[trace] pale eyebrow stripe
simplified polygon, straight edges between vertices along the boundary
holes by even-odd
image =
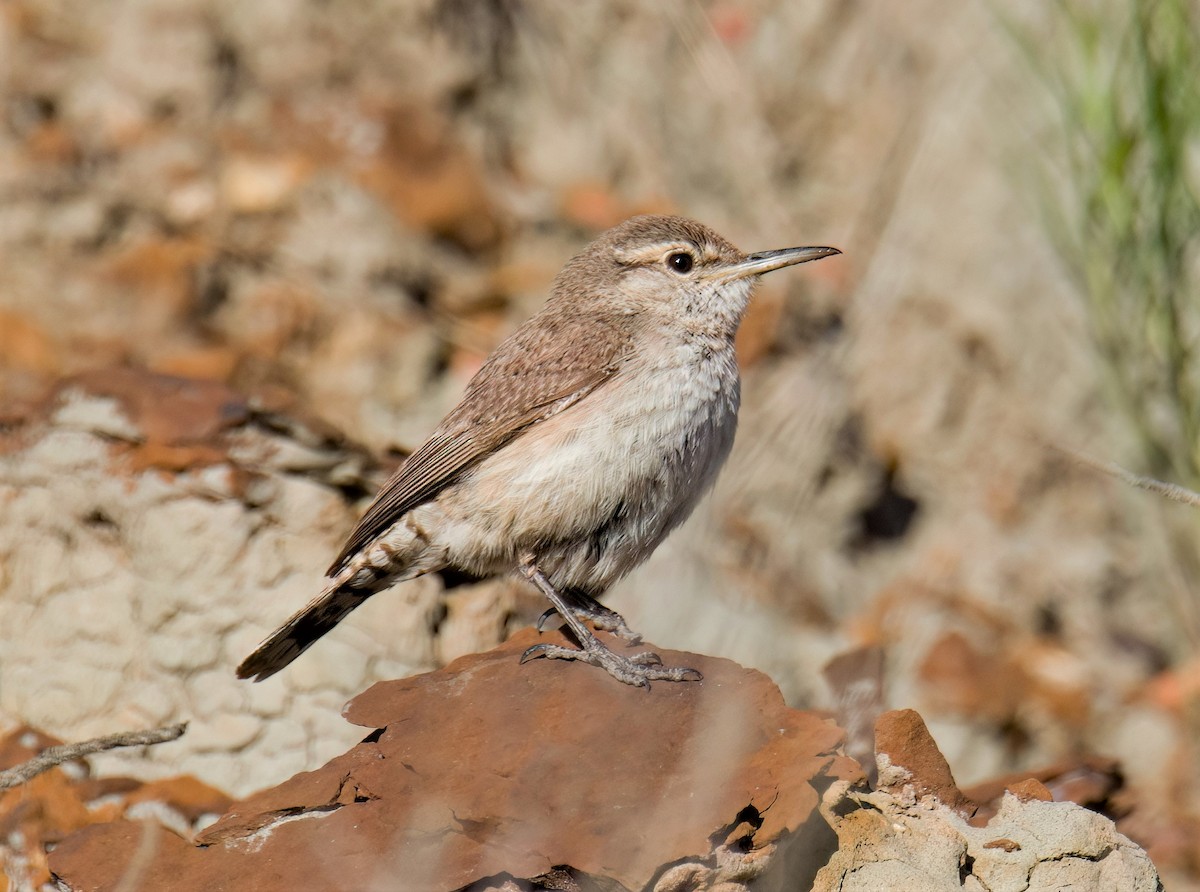
[[[702,262],[717,259],[718,255],[714,250],[706,246],[698,246],[690,242],[680,241],[666,241],[658,243],[627,249],[621,249],[616,252],[617,261],[628,264],[652,263],[657,262],[669,254],[677,251],[697,255]]]

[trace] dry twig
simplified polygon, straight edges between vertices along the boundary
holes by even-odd
[[[156,729],[119,733],[89,740],[47,748],[31,759],[0,772],[0,790],[5,790],[22,784],[39,774],[63,763],[96,753],[122,747],[150,745],[172,741],[182,736],[187,726],[185,722]]]
[[[1200,494],[1184,487],[1158,480],[1154,478],[1135,474],[1114,463],[1101,460],[1069,448],[1057,446],[1057,448],[1077,463],[1115,478],[1129,485],[1155,493],[1168,499],[1195,507],[1200,507]]]

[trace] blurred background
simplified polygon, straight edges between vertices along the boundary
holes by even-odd
[[[1173,889],[1193,888],[1200,871],[1200,616],[1197,512],[1103,475],[1075,452],[1192,488],[1200,488],[1197,234],[1200,230],[1200,13],[1187,0],[993,3],[735,0],[563,4],[544,0],[381,0],[377,2],[178,0],[6,0],[0,21],[0,719],[73,738],[192,718],[188,737],[121,771],[189,771],[241,794],[338,754],[363,733],[340,719],[340,704],[375,679],[424,670],[493,645],[542,611],[535,594],[508,580],[446,587],[455,580],[423,579],[376,598],[280,677],[251,687],[232,672],[257,641],[316,593],[322,571],[376,485],[449,409],[491,348],[540,305],[558,268],[597,233],[638,212],[677,212],[708,223],[745,250],[835,244],[845,255],[764,279],[738,342],[744,381],[740,434],[727,470],[696,516],[608,600],[656,645],[722,655],[768,672],[794,706],[834,710],[853,733],[886,707],[920,709],[961,784],[1043,767],[1096,789],[1093,799],[1149,850]]]

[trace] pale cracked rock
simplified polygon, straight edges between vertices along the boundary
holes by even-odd
[[[168,618],[148,643],[148,651],[155,663],[166,670],[194,671],[214,667],[220,654],[220,636],[213,631],[218,631],[204,614],[181,610]]]
[[[191,746],[200,751],[224,752],[230,750],[239,750],[248,745],[262,733],[264,726],[262,721],[253,715],[227,713],[213,717],[201,724],[190,727],[188,736]]]
[[[421,890],[539,888],[655,889],[659,892],[805,888],[836,842],[817,808],[821,790],[838,781],[862,780],[858,765],[840,754],[842,731],[820,716],[787,708],[777,687],[765,675],[724,660],[661,650],[665,662],[700,668],[705,680],[686,684],[655,683],[649,691],[630,688],[587,665],[539,659],[522,665],[518,657],[533,641],[562,641],[560,634],[525,631],[491,652],[462,658],[443,670],[403,680],[380,682],[350,702],[344,712],[363,741],[329,763],[241,801],[190,844],[163,830],[124,821],[87,829],[64,840],[50,855],[51,868],[66,888],[80,892],[252,888],[259,892],[278,890]]]
[[[366,457],[319,425],[260,409],[222,385],[129,370],[107,370],[67,380],[46,401],[0,428],[0,603],[5,607],[0,633],[0,714],[33,722],[64,739],[80,739],[153,725],[189,720],[190,732],[174,746],[150,748],[136,763],[119,753],[97,756],[97,765],[158,777],[186,767],[216,785],[241,793],[328,758],[360,739],[359,731],[327,715],[376,678],[371,668],[399,658],[418,671],[436,666],[433,624],[442,590],[435,579],[407,588],[407,596],[383,598],[347,619],[330,639],[261,691],[234,677],[235,667],[265,635],[319,591],[325,564],[355,520],[355,503],[375,489]],[[265,734],[269,719],[285,713],[306,736]]]
[[[361,687],[366,683],[369,654],[353,642],[331,636],[329,640],[321,641],[321,647],[305,655],[305,659],[297,661],[289,670],[288,685],[299,692],[313,692],[334,688],[339,684]]]
[[[1069,802],[1023,801],[1007,793],[998,812],[985,827],[971,826],[957,811],[931,800],[916,805],[883,791],[860,795],[847,790],[845,784],[835,784],[825,794],[821,810],[838,835],[838,850],[818,874],[811,892],[960,892],[1058,892],[1067,888],[1096,892],[1162,892],[1158,876],[1146,853],[1119,833],[1108,818]]]

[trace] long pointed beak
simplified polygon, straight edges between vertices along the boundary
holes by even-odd
[[[750,254],[737,263],[715,269],[706,277],[728,282],[752,276],[756,276],[785,267],[807,262],[842,253],[839,249],[829,247],[794,247]]]

